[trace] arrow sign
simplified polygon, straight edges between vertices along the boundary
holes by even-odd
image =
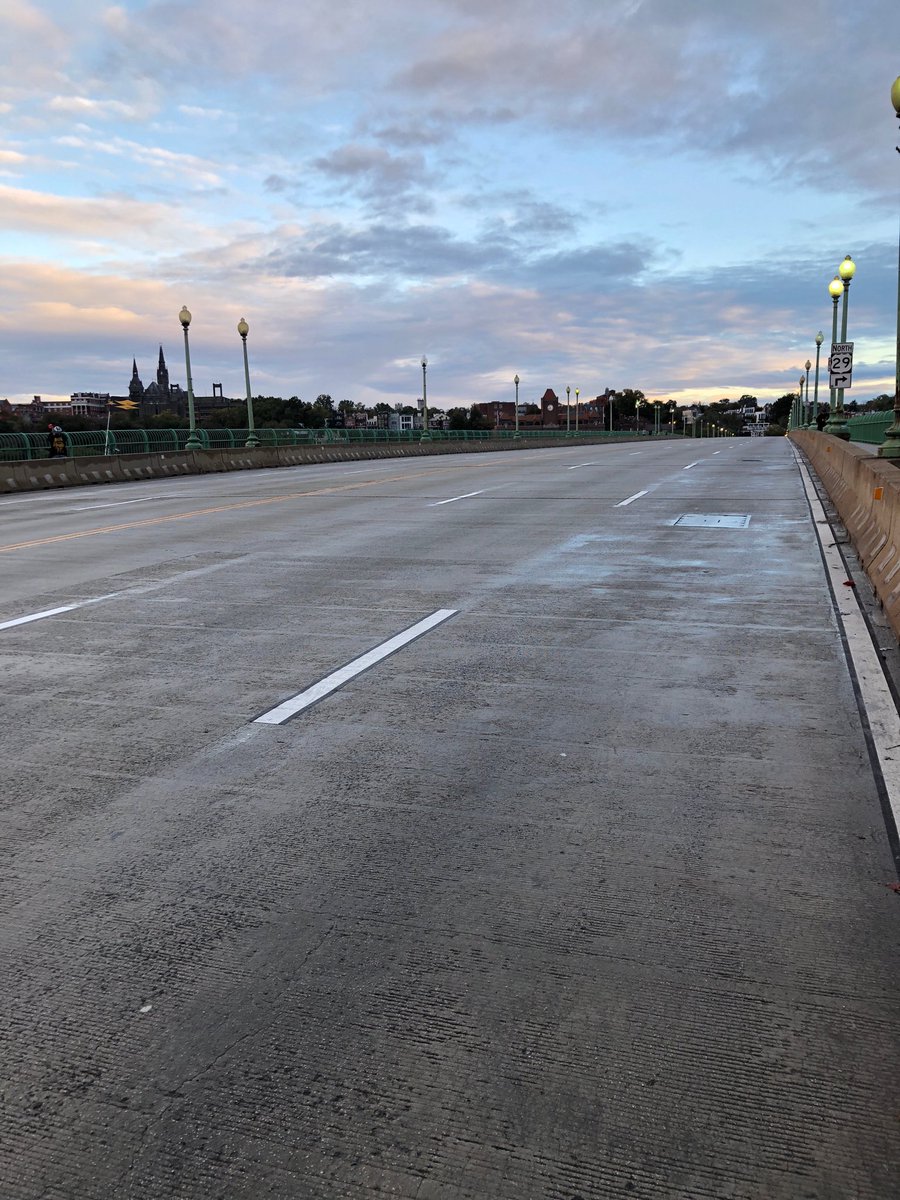
[[[833,343],[829,360],[829,384],[831,388],[847,389],[852,386],[852,371],[854,343]]]

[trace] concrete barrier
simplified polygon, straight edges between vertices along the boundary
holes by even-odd
[[[636,439],[580,436],[577,441],[545,438],[531,438],[521,441],[511,439],[409,443],[337,444],[224,449],[103,456],[85,456],[0,463],[0,493],[16,492],[184,475],[255,469],[268,469],[318,463],[451,454],[525,450],[551,446],[558,447],[617,443]]]
[[[825,487],[843,523],[895,634],[900,638],[900,470],[889,461],[872,456],[868,450],[824,433],[796,431],[789,436],[808,459]]]

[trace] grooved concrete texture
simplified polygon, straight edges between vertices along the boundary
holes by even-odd
[[[0,621],[73,603],[72,612],[0,631],[6,752],[2,760],[0,1188],[4,1200],[365,1198],[591,1200],[607,1197],[886,1200],[900,1176],[898,896],[876,787],[802,488],[784,439],[609,446],[204,476],[17,497],[2,509]],[[435,610],[448,606],[460,614],[283,727],[253,726],[252,718]],[[674,527],[681,513],[751,514],[748,529]],[[650,493],[623,510],[615,504],[645,487]]]

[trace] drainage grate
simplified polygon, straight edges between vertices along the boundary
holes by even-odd
[[[744,529],[748,527],[751,519],[750,514],[695,514],[689,513],[682,515],[673,522],[674,526],[689,527]]]

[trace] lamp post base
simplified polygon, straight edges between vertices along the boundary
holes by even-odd
[[[884,441],[877,451],[877,457],[895,461],[900,465],[900,406],[895,406],[893,411],[894,419],[893,424],[885,430]]]
[[[185,450],[195,451],[205,449],[201,440],[200,440],[196,430],[192,430],[185,444]]]
[[[846,421],[835,422],[833,425],[826,425],[823,431],[842,440],[850,441],[851,436],[849,431],[846,427]]]
[[[245,448],[252,449],[258,448],[260,446],[260,442],[254,431],[251,431],[245,443]]]

